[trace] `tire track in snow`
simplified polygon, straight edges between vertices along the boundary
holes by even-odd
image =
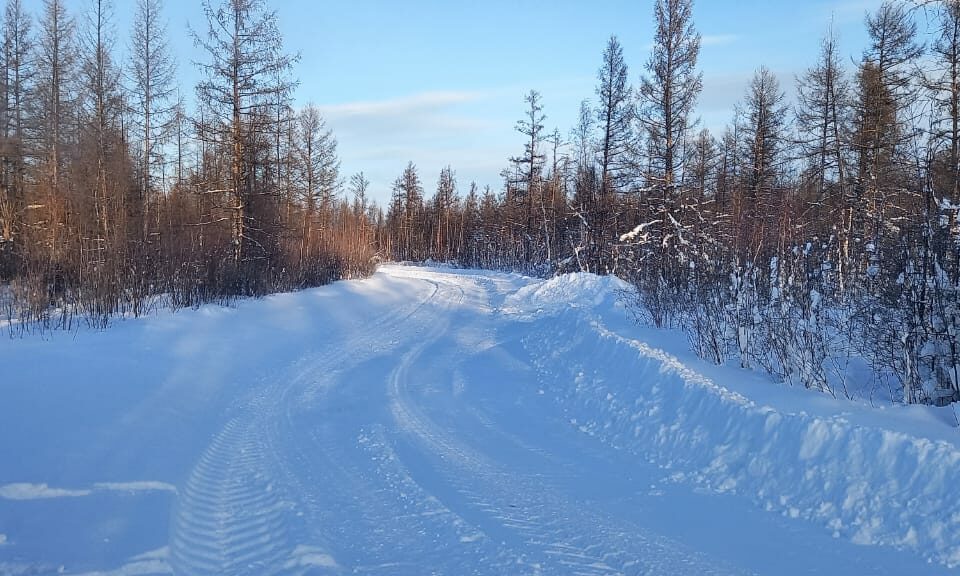
[[[304,412],[303,395],[292,394],[300,400],[283,402],[287,409],[281,419],[284,432],[297,438],[284,444],[286,449],[296,449],[282,459],[297,465],[287,466],[290,482],[305,487],[302,498],[308,523],[319,528],[317,536],[337,548],[337,557],[359,573],[379,573],[416,572],[439,570],[443,573],[464,573],[464,566],[472,565],[489,573],[497,563],[498,548],[493,543],[414,482],[396,457],[384,436],[383,414],[376,411],[387,404],[381,387],[363,390],[363,382],[353,383],[344,380],[352,375],[351,370],[375,354],[366,353],[389,343],[395,348],[407,345],[420,328],[430,329],[417,312],[435,300],[440,290],[438,284],[428,279],[415,278],[432,284],[431,295],[394,321],[378,323],[365,335],[345,344],[344,350],[334,352],[315,363],[304,375],[321,373],[325,376],[307,387],[314,412]],[[357,430],[355,422],[331,423],[322,416],[355,399],[352,394],[360,394],[365,403],[375,407],[371,414],[357,416],[363,425]],[[513,574],[516,570],[504,567],[493,573]],[[314,413],[318,422],[307,424]]]
[[[487,492],[497,486],[512,486],[518,496],[529,494],[531,490],[523,488],[521,479],[498,468],[495,464],[442,430],[425,416],[412,400],[409,393],[411,369],[429,347],[442,338],[448,332],[449,326],[446,322],[434,322],[432,330],[422,341],[403,356],[390,376],[388,384],[391,411],[400,428],[414,437],[443,460],[454,462],[471,477],[482,478],[490,483],[483,492]],[[520,563],[528,565],[535,573],[541,571],[545,565],[554,564],[556,568],[572,574],[614,574],[618,572],[605,563],[605,558],[591,555],[586,548],[576,545],[577,537],[566,537],[557,529],[557,521],[543,512],[543,506],[528,502],[521,506],[515,503],[497,505],[482,497],[479,492],[457,479],[459,475],[453,473],[449,479],[464,498],[500,525],[520,535],[525,545],[542,549],[542,558],[529,559],[524,550],[516,551]],[[465,297],[463,288],[453,285],[460,291],[459,302]],[[447,305],[453,300],[449,298],[440,303]],[[440,311],[439,318],[444,319],[446,315]],[[518,497],[508,498],[516,503]]]
[[[308,529],[322,536],[324,532],[323,527],[330,524],[330,495],[342,487],[353,486],[353,479],[343,473],[343,463],[330,455],[341,449],[342,437],[335,443],[324,443],[322,439],[331,435],[322,433],[328,428],[325,419],[316,424],[305,420],[305,416],[316,413],[322,418],[322,409],[327,407],[330,393],[350,370],[375,356],[388,354],[397,344],[393,329],[408,320],[436,295],[437,287],[432,285],[430,291],[421,299],[390,311],[377,319],[352,332],[325,350],[297,363],[288,381],[278,393],[271,409],[268,434],[274,447],[272,464],[295,495],[294,500],[298,503],[297,515],[303,517]],[[328,475],[337,471],[341,473],[337,481],[331,481]],[[325,472],[321,478],[312,474],[313,470],[319,468]],[[350,498],[350,494],[344,491],[342,503]],[[325,462],[321,468],[317,461]]]
[[[730,574],[730,570],[720,566],[682,545],[647,531],[631,522],[585,509],[582,503],[572,501],[553,488],[540,475],[524,475],[502,465],[457,437],[456,430],[446,429],[434,422],[418,405],[412,394],[413,383],[411,374],[425,352],[447,334],[449,325],[443,322],[449,315],[440,313],[425,339],[403,356],[389,378],[388,387],[391,409],[398,428],[425,451],[447,486],[445,492],[452,488],[460,505],[468,508],[459,512],[496,538],[498,533],[510,541],[506,544],[517,557],[517,562],[533,573],[554,573],[596,575],[647,573],[668,574]],[[528,450],[530,445],[517,441],[515,447]],[[452,502],[446,502],[454,511],[461,510]],[[543,458],[543,453],[534,452],[533,456]],[[449,297],[440,303],[450,305]],[[480,421],[481,426],[488,426],[490,422]]]
[[[264,465],[265,447],[255,421],[246,416],[231,420],[209,446],[193,470],[180,493],[174,515],[171,542],[171,563],[175,573],[187,575],[220,574],[278,574],[293,549],[286,537],[286,506],[277,495],[273,481]]]
[[[400,271],[397,278],[431,284],[416,301],[390,311],[343,334],[343,338],[290,364],[281,374],[272,376],[231,408],[236,415],[213,440],[186,482],[172,524],[171,563],[177,574],[247,573],[255,574],[342,571],[337,561],[347,560],[357,572],[390,574],[423,566],[460,566],[464,547],[472,547],[476,566],[493,566],[496,554],[489,541],[433,497],[418,488],[382,439],[382,418],[367,428],[372,432],[362,439],[343,437],[349,430],[334,428],[321,419],[330,408],[330,396],[354,388],[346,379],[354,368],[375,357],[386,357],[399,347],[407,346],[420,325],[430,327],[420,312],[439,296],[439,283]],[[385,399],[369,399],[385,407]]]
[[[170,535],[171,564],[175,574],[266,574],[289,573],[295,568],[336,568],[336,563],[324,550],[289,538],[289,529],[302,523],[303,509],[309,509],[309,492],[291,470],[294,466],[284,460],[282,446],[289,441],[279,424],[303,396],[318,393],[315,374],[343,359],[353,349],[366,349],[371,352],[386,344],[376,337],[386,327],[401,324],[435,295],[435,290],[422,300],[389,311],[361,329],[350,331],[348,339],[324,350],[307,355],[292,364],[286,378],[275,376],[232,407],[239,414],[229,421],[208,447],[190,474],[177,499]]]

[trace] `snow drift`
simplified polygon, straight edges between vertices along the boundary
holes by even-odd
[[[647,343],[672,335],[628,325],[615,296],[629,287],[615,279],[575,273],[523,288],[506,300],[503,311],[531,324],[523,343],[535,359],[544,387],[549,387],[580,430],[617,447],[653,460],[675,481],[693,483],[708,490],[747,496],[765,509],[819,523],[836,536],[863,545],[887,545],[914,550],[930,560],[960,567],[960,458],[955,429],[937,420],[933,409],[916,407],[873,408],[772,384],[742,370],[709,366],[692,357],[681,359]]]

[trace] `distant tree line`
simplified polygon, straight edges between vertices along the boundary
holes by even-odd
[[[744,367],[759,367],[789,382],[843,396],[853,363],[865,361],[876,382],[907,403],[947,404],[960,399],[960,4],[950,0],[911,3],[889,0],[865,19],[870,43],[850,70],[831,30],[824,35],[817,61],[797,79],[795,103],[790,105],[773,72],[760,66],[721,135],[697,128],[694,108],[703,84],[697,66],[701,38],[694,28],[692,0],[657,0],[654,7],[655,39],[638,85],[632,88],[619,40],[613,36],[603,52],[594,101],[582,103],[578,125],[566,137],[545,131],[541,95],[531,90],[518,129],[527,142],[503,173],[504,187],[499,193],[473,186],[459,195],[451,168],[444,170],[432,200],[424,200],[423,187],[411,163],[396,182],[378,246],[393,259],[456,261],[467,266],[519,269],[544,273],[577,270],[620,275],[638,287],[635,312],[655,325],[683,328],[699,355],[718,364],[734,358]],[[916,21],[932,22],[927,48],[922,45]]]
[[[27,14],[21,0],[6,0],[0,38],[0,306],[11,327],[68,327],[79,319],[100,326],[116,313],[139,314],[159,301],[175,307],[315,285],[346,276],[370,273],[374,264],[374,236],[364,208],[341,199],[337,143],[315,107],[293,108],[291,70],[297,56],[285,53],[275,16],[264,0],[204,0],[205,27],[191,32],[203,55],[195,109],[189,114],[177,84],[177,65],[172,59],[160,0],[138,0],[126,61],[116,60],[117,38],[111,0],[91,0],[79,15],[68,11],[65,0],[44,0],[39,14]]]

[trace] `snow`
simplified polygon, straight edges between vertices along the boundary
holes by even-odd
[[[13,500],[31,500],[90,496],[94,490],[134,492],[157,491],[165,491],[176,492],[176,487],[168,483],[149,481],[142,482],[111,482],[95,483],[92,489],[75,489],[51,488],[46,484],[12,483],[5,485],[0,485],[0,499]]]
[[[0,341],[0,563],[0,574],[55,573],[102,575],[246,573],[633,574],[941,574],[960,564],[960,446],[946,412],[929,408],[876,408],[777,385],[750,371],[704,364],[689,353],[683,335],[634,326],[618,297],[631,288],[617,279],[580,273],[544,280],[491,272],[389,265],[370,278],[289,294],[120,322],[108,329]]]
[[[91,490],[75,490],[55,488],[51,488],[44,484],[12,483],[4,486],[0,486],[0,497],[9,500],[30,500],[69,497],[80,497],[89,495]]]
[[[857,544],[887,545],[922,551],[931,560],[953,566],[960,564],[960,539],[954,537],[960,515],[957,482],[960,478],[960,453],[956,428],[945,427],[938,416],[905,409],[878,410],[782,388],[734,370],[707,367],[681,350],[684,360],[648,344],[656,335],[641,341],[606,328],[603,310],[587,309],[581,314],[560,316],[561,322],[547,323],[543,332],[533,330],[527,340],[541,358],[551,353],[555,358],[539,367],[545,377],[572,384],[564,393],[564,404],[577,411],[581,428],[601,439],[657,461],[662,467],[680,471],[676,477],[716,492],[737,492],[749,496],[761,507],[826,526]],[[577,326],[559,350],[555,337],[547,349],[541,344],[557,323]],[[584,377],[583,367],[596,364],[627,367],[624,380],[614,381],[600,369]],[[540,296],[552,293],[551,280],[526,302],[526,309],[540,309]],[[618,402],[601,403],[600,398],[610,398],[610,389],[619,392]]]
[[[309,546],[300,545],[295,548],[293,552],[293,560],[285,565],[285,569],[292,569],[298,567],[309,567],[309,566],[335,569],[339,567],[334,559],[328,554],[321,549]]]
[[[176,487],[168,483],[152,481],[135,481],[131,482],[102,482],[94,484],[94,488],[100,490],[124,491],[131,492],[162,491],[176,492]]]

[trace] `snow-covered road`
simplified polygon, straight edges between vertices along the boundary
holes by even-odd
[[[525,298],[544,283],[513,275],[385,265],[373,279],[242,303],[231,309],[212,307],[121,323],[108,331],[0,343],[0,366],[13,366],[0,392],[0,573],[213,574],[935,574],[948,571],[923,560],[919,550],[853,544],[856,539],[799,509],[758,506],[756,495],[692,480],[697,458],[665,458],[658,447],[631,444],[611,430],[617,421],[594,417],[599,404],[616,407],[619,393],[592,394],[598,382],[629,387],[638,366],[612,361],[604,343],[632,328],[615,317],[611,281],[589,277],[573,288]],[[646,426],[638,411],[632,426]]]
[[[301,357],[254,394],[215,438],[183,485],[171,533],[171,561],[176,574],[288,572],[300,567],[338,567],[362,573],[614,574],[643,572],[656,565],[656,573],[730,574],[693,550],[642,527],[639,511],[604,511],[591,500],[612,487],[628,491],[630,469],[608,465],[598,475],[592,455],[567,446],[571,427],[555,420],[549,433],[540,427],[537,413],[514,407],[536,376],[500,342],[492,302],[516,288],[509,283],[397,268],[389,272],[394,281],[414,284],[421,297],[357,326],[318,353]],[[484,398],[497,401],[485,407]]]

